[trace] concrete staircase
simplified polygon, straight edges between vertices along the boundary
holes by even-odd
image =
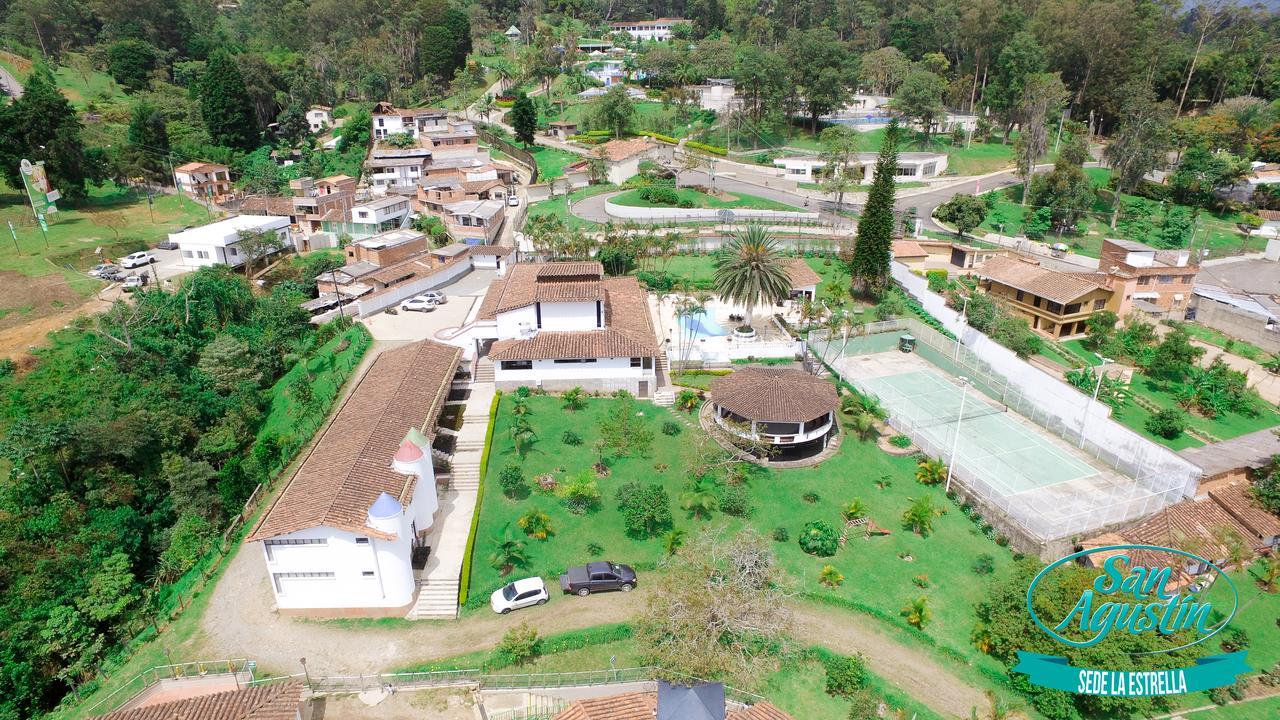
[[[416,602],[406,619],[415,620],[423,620],[456,619],[457,615],[459,588],[459,580],[439,579],[430,581],[424,580],[419,580],[419,593]]]
[[[653,398],[654,404],[663,407],[671,407],[675,405],[676,392],[674,388],[660,388],[654,393]]]
[[[495,379],[493,362],[487,358],[481,358],[477,363],[474,381],[475,384],[492,383]]]

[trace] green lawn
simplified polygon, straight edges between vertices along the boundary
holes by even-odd
[[[997,136],[989,143],[972,142],[969,146],[953,148],[949,135],[934,135],[925,143],[922,134],[909,132],[907,139],[899,149],[903,152],[935,152],[948,154],[948,175],[980,175],[1011,167],[1015,161],[1012,137],[1008,145],[1001,144]],[[730,135],[733,150],[758,150],[765,153],[787,147],[816,152],[823,149],[816,137],[806,128],[793,127],[791,136],[771,133],[758,133],[746,128],[737,135]],[[879,150],[884,138],[884,128],[862,132],[859,149],[864,152],[875,152]],[[713,131],[711,135],[720,137],[715,144],[723,144],[723,131]],[[909,186],[906,182],[898,187]]]
[[[1199,216],[1199,226],[1191,242],[1196,249],[1209,248],[1211,258],[1265,249],[1266,239],[1258,236],[1250,238],[1239,231],[1236,225],[1243,218],[1239,212],[1221,213],[1201,209]],[[1099,257],[1103,240],[1107,237],[1142,240],[1145,238],[1126,238],[1122,226],[1112,231],[1110,224],[1112,209],[1111,204],[1098,197],[1085,219],[1081,221],[1082,233],[1065,233],[1060,237],[1055,233],[1045,236],[1042,242],[1051,243],[1062,242],[1070,246],[1076,253],[1090,257]],[[1019,234],[1022,230],[1024,213],[1029,211],[1021,205],[1022,185],[1018,184],[1001,189],[995,207],[980,226],[981,230],[1009,235]],[[1105,187],[1110,177],[1110,170],[1103,168],[1086,168],[1085,172],[1090,177],[1095,188]],[[1163,220],[1159,215],[1151,218],[1152,224],[1158,227]],[[1137,196],[1123,195],[1127,199]]]
[[[1181,712],[1189,720],[1253,720],[1272,719],[1280,717],[1280,695],[1268,698],[1241,703],[1237,703],[1198,712]]]
[[[567,195],[560,195],[550,199],[531,204],[528,211],[528,218],[544,215],[553,215],[557,217],[569,228],[595,229],[599,227],[599,223],[583,219],[569,213],[568,208],[568,201],[577,202],[588,197],[608,192],[614,191],[618,188],[611,184],[600,184],[578,189]]]
[[[124,91],[108,74],[93,70],[82,76],[79,72],[69,67],[57,66],[54,70],[55,80],[60,90],[77,109],[85,109],[90,102],[97,104],[106,103],[126,102],[128,98]],[[13,56],[6,54],[0,55],[0,65],[16,77],[20,82],[24,82],[29,72],[20,70],[12,60]]]
[[[636,112],[630,128],[635,131],[648,131],[657,132],[679,138],[688,137],[704,130],[705,125],[695,111],[688,122],[680,122],[673,107],[665,106],[660,102],[648,101],[632,102]],[[562,110],[559,102],[553,101],[545,114],[540,114],[538,121],[540,126],[553,121],[567,120],[578,123],[580,128],[585,126],[592,110],[594,100],[583,100],[575,96],[567,99]],[[707,140],[713,144],[719,144],[711,140]]]
[[[682,457],[693,442],[684,435],[701,431],[684,427],[675,438],[660,433],[662,423],[672,418],[672,411],[641,402],[645,423],[656,433],[651,457],[612,459],[612,474],[598,482],[604,498],[600,510],[582,517],[570,514],[555,497],[537,492],[517,501],[504,497],[497,482],[498,473],[510,462],[519,465],[528,479],[547,473],[562,481],[594,463],[592,444],[599,436],[598,423],[614,400],[594,399],[580,412],[563,411],[558,397],[532,397],[528,403],[538,440],[522,462],[510,442],[510,400],[504,398],[498,414],[486,482],[492,491],[484,493],[471,578],[471,604],[477,604],[504,581],[487,561],[496,537],[526,511],[535,508],[549,514],[555,535],[546,541],[528,540],[531,572],[553,580],[565,567],[589,560],[588,543],[601,545],[604,557],[650,569],[663,553],[661,540],[626,537],[616,505],[617,487],[630,480],[661,483],[672,499],[675,527],[693,531],[705,525],[725,524],[732,530],[750,525],[768,537],[778,526],[786,529],[791,539],[775,544],[780,564],[801,591],[862,607],[905,633],[899,612],[908,600],[927,595],[935,618],[925,633],[976,663],[998,671],[998,664],[969,648],[974,603],[982,597],[984,580],[969,569],[977,555],[990,554],[997,570],[1010,563],[1010,553],[983,535],[936,487],[921,486],[914,480],[915,460],[882,453],[873,443],[847,439],[836,457],[815,468],[760,472],[747,483],[753,511],[746,520],[717,513],[710,522],[692,520],[677,502],[686,485]],[[805,523],[818,519],[840,528],[840,507],[858,497],[865,503],[870,518],[892,534],[868,539],[852,532],[848,546],[829,559],[802,553],[796,541]],[[901,527],[901,517],[911,498],[926,494],[945,515],[937,518],[932,535],[923,538]],[[817,572],[828,563],[847,577],[842,586],[831,591],[816,583]],[[564,445],[560,436],[572,428],[585,441],[579,446]],[[927,587],[921,588],[913,581],[918,575]],[[803,498],[811,493],[817,496],[812,504]],[[874,590],[864,580],[875,577]]]
[[[675,191],[680,200],[692,202],[694,208],[717,209],[732,209],[736,208],[786,211],[798,211],[802,209],[766,198],[746,194],[730,194],[725,196],[733,199],[725,199],[707,194],[691,188],[682,188]],[[623,193],[611,200],[614,204],[638,207],[672,207],[674,206],[656,204],[642,198],[640,188]]]
[[[711,253],[697,255],[684,254],[657,261],[657,269],[666,271],[687,283],[696,287],[709,287],[714,278],[715,255]],[[819,300],[830,299],[831,292],[826,286],[832,279],[847,289],[851,278],[845,264],[832,260],[827,265],[825,257],[804,257],[805,261],[822,279],[817,292]]]
[[[1259,363],[1265,362],[1271,358],[1271,353],[1257,346],[1231,337],[1215,329],[1193,322],[1184,322],[1179,324],[1189,335],[1196,339],[1223,349],[1229,352]]]
[[[566,166],[584,159],[580,156],[560,149],[541,146],[533,146],[526,149],[533,155],[537,164],[539,173],[539,182],[543,182],[563,176]]]

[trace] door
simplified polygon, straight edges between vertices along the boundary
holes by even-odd
[[[643,398],[648,397],[649,391],[648,393],[649,382],[646,380],[640,380],[638,388],[638,397]]]
[[[536,603],[538,592],[537,590],[529,590],[522,593],[518,594],[513,603],[513,607],[518,608],[526,607]]]

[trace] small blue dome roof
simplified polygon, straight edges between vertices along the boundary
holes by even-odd
[[[401,513],[403,508],[399,502],[384,490],[375,500],[369,509],[369,516],[375,518],[387,518],[392,517]]]

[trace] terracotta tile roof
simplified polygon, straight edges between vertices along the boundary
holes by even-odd
[[[381,353],[365,373],[288,484],[249,535],[252,542],[319,526],[327,526],[382,537],[366,525],[368,507],[384,491],[405,505],[409,504],[417,477],[395,473],[389,465],[407,431],[414,427],[429,435],[435,431],[435,422],[446,398],[462,349],[427,339]]]
[[[298,715],[302,701],[303,685],[295,680],[281,683],[267,684],[127,710],[119,710],[99,717],[98,720],[294,720]]]
[[[632,692],[624,694],[578,700],[556,716],[553,720],[654,720],[657,714],[657,692]],[[749,707],[729,710],[725,720],[794,720],[791,716],[767,701],[762,701]]]
[[[976,272],[980,277],[1060,303],[1067,303],[1101,287],[1098,283],[1083,279],[1070,274],[1051,270],[1019,260],[1000,256],[995,256],[976,268]]]
[[[491,284],[482,303],[478,318],[482,320],[494,319],[497,314],[529,306],[539,302],[562,302],[604,300],[603,270],[599,263],[589,262],[573,263],[520,264],[513,267],[505,280]]]
[[[790,715],[767,701],[762,701],[743,709],[729,711],[726,720],[794,720]]]
[[[603,158],[612,162],[620,162],[657,147],[658,146],[644,137],[625,140],[612,140],[600,146],[599,151]]]
[[[791,284],[792,289],[813,285],[815,286],[821,283],[821,276],[813,270],[803,259],[795,258],[790,258],[782,260]]]
[[[747,367],[713,381],[710,386],[710,397],[713,402],[743,417],[755,420],[786,422],[805,422],[837,409],[839,402],[835,386],[827,381],[799,370]]]
[[[1250,531],[1253,537],[1259,540],[1280,536],[1280,518],[1266,511],[1252,495],[1246,485],[1232,483],[1223,488],[1208,491],[1208,496]]]
[[[607,278],[599,283],[605,303],[604,329],[573,331],[540,331],[531,338],[502,340],[494,342],[489,356],[495,360],[523,360],[622,357],[654,357],[661,351],[652,324],[645,294],[635,277]],[[486,319],[483,304],[479,319]],[[585,283],[566,283],[573,286]]]
[[[490,255],[505,256],[515,252],[516,248],[512,246],[494,245],[476,245],[470,247],[470,255]]]
[[[214,163],[196,161],[184,164],[175,168],[175,172],[191,173],[192,172],[215,172],[229,170],[228,166],[220,164]]]
[[[572,277],[598,279],[603,278],[604,272],[602,263],[586,261],[587,262],[564,262],[546,263],[528,266],[536,269],[535,276],[540,280],[560,278],[560,279]]]
[[[909,240],[896,240],[892,242],[892,255],[896,258],[904,258],[927,257],[928,254],[919,243]]]
[[[1207,499],[1198,501],[1190,500],[1173,504],[1134,525],[1122,529],[1118,532],[1132,543],[1172,547],[1202,556],[1212,561],[1221,560],[1229,555],[1229,550],[1215,535],[1215,530],[1221,528],[1238,533],[1242,539],[1249,541],[1255,537],[1252,532],[1228,513],[1216,502]]]

